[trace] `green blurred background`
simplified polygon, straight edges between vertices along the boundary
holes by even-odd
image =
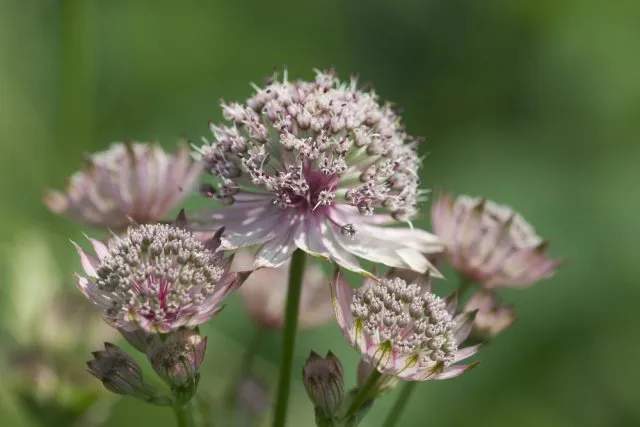
[[[83,153],[104,149],[112,140],[157,138],[168,149],[182,136],[195,140],[208,133],[207,121],[221,119],[218,99],[241,100],[251,95],[250,81],[262,84],[263,78],[286,65],[292,78],[311,78],[313,68],[334,67],[344,79],[354,72],[373,84],[382,97],[402,106],[409,133],[427,137],[423,175],[426,186],[486,196],[515,207],[551,242],[551,253],[570,261],[555,277],[524,291],[503,293],[506,300],[515,303],[520,317],[515,326],[480,353],[481,367],[456,380],[421,384],[402,418],[401,426],[640,426],[640,338],[638,264],[640,153],[640,2],[591,0],[529,1],[492,0],[300,1],[88,1],[3,0],[0,7],[0,240],[3,262],[1,296],[20,284],[13,251],[29,236],[37,236],[53,254],[58,271],[72,289],[71,273],[79,267],[68,238],[81,238],[79,227],[48,212],[40,202],[44,187],[63,188],[66,177],[81,166]],[[227,379],[229,368],[256,331],[235,297],[227,309],[207,326],[210,338],[203,383],[220,386]],[[335,323],[299,336],[293,372],[299,372],[310,348],[322,353],[330,348],[344,359],[351,386],[357,355],[344,341]],[[107,426],[141,426],[172,425],[170,412],[125,399],[117,403]],[[6,381],[0,381],[0,407],[3,427],[29,425]],[[311,411],[297,379],[290,426],[313,426]],[[280,357],[278,333],[259,349],[265,376],[272,377]],[[392,394],[378,401],[364,426],[377,426],[394,400]],[[12,340],[4,333],[2,347],[7,349]],[[11,321],[5,317],[5,329],[16,330]],[[44,268],[35,260],[26,270]],[[49,287],[46,273],[39,286]]]

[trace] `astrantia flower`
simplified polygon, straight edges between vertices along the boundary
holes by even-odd
[[[480,290],[471,296],[464,307],[464,312],[469,312],[476,311],[476,315],[473,323],[472,336],[481,341],[487,341],[510,327],[516,319],[515,313],[513,307],[501,305],[497,295],[493,292],[484,290]]]
[[[183,143],[176,154],[167,154],[158,144],[136,143],[114,143],[108,150],[91,155],[88,159],[88,165],[84,170],[77,172],[71,177],[66,193],[50,190],[45,194],[44,202],[51,211],[95,227],[115,229],[122,229],[131,224],[153,223],[162,220],[167,213],[181,202],[192,187],[200,172],[200,165],[192,160],[187,146]]]
[[[430,286],[407,282],[398,276],[390,275],[377,281],[367,278],[362,287],[353,291],[339,271],[332,282],[332,294],[337,322],[352,346],[361,353],[363,361],[376,368],[380,373],[412,381],[453,378],[462,374],[475,365],[455,365],[455,363],[471,356],[477,352],[478,346],[459,348],[470,332],[474,314],[462,314],[455,317],[456,297],[444,300],[430,292]]]
[[[218,304],[247,278],[247,272],[228,273],[231,258],[223,259],[222,252],[216,252],[220,242],[220,233],[216,233],[209,242],[203,243],[198,240],[187,230],[170,225],[156,224],[129,228],[125,236],[113,238],[107,246],[96,240],[89,239],[97,255],[90,255],[74,242],[87,277],[76,275],[79,287],[88,298],[103,309],[105,320],[117,328],[130,331],[140,328],[153,333],[167,333],[182,326],[191,327],[204,323],[222,308]]]
[[[213,227],[223,225],[227,228],[221,244],[226,250],[261,243],[256,255],[254,267],[272,267],[282,265],[297,247],[311,254],[333,260],[345,268],[363,273],[356,256],[384,264],[425,272],[430,266],[424,254],[440,250],[441,246],[434,236],[424,231],[407,228],[386,228],[382,226],[399,221],[409,222],[416,212],[416,207],[425,192],[419,189],[418,170],[421,161],[416,151],[416,141],[407,135],[389,104],[380,107],[376,93],[357,90],[355,79],[343,84],[331,73],[318,73],[314,82],[296,81],[272,81],[264,88],[256,88],[257,93],[245,103],[222,104],[224,116],[230,123],[210,126],[215,139],[197,150],[205,171],[216,178],[214,185],[204,184],[201,192],[227,206],[202,219]]]
[[[521,216],[510,208],[485,199],[462,196],[455,198],[450,194],[444,194],[435,200],[432,210],[433,229],[446,246],[445,252],[448,260],[466,278],[487,288],[508,287],[522,287],[551,276],[562,262],[549,258],[545,253],[548,245]]]
[[[288,285],[290,260],[283,265],[275,268],[263,268],[252,273],[239,290],[246,308],[254,320],[264,327],[278,329],[284,327],[284,319]],[[316,327],[326,324],[333,316],[333,311],[328,283],[329,278],[316,263],[310,260],[303,277],[300,305],[299,320],[299,327],[303,329]],[[238,270],[250,269],[254,256],[247,250],[241,250],[235,253],[233,269]]]

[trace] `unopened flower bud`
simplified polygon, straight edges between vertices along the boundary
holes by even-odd
[[[309,356],[303,368],[303,382],[308,395],[314,406],[328,416],[334,415],[339,409],[342,404],[344,396],[344,375],[342,365],[339,359],[332,352],[328,352],[324,358],[312,351]]]
[[[93,352],[94,359],[87,362],[88,371],[102,382],[105,388],[114,393],[122,395],[128,395],[139,396],[143,393],[144,387],[143,379],[141,369],[135,361],[127,354],[114,344],[108,343],[104,343],[105,350]]]
[[[502,306],[496,294],[488,291],[479,291],[471,296],[464,308],[464,312],[471,312],[475,310],[476,314],[472,328],[471,337],[479,341],[488,341],[508,328],[512,325],[516,318],[514,310],[511,306]]]
[[[388,375],[382,375],[377,381],[372,391],[373,397],[378,397],[392,391],[400,381],[397,377]],[[358,365],[357,372],[357,382],[358,388],[363,387],[372,373],[374,369],[372,365],[361,359]]]
[[[147,356],[157,374],[173,389],[191,388],[195,386],[197,382],[198,370],[204,358],[206,347],[207,338],[201,336],[197,329],[181,329],[167,336],[159,335],[154,336],[150,341],[147,348]]]

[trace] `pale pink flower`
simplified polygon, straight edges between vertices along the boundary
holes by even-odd
[[[332,260],[347,269],[366,274],[357,257],[378,263],[425,272],[431,266],[424,254],[441,251],[442,247],[434,235],[418,229],[385,227],[398,222],[409,223],[426,192],[419,189],[418,170],[421,160],[417,153],[417,141],[406,134],[399,118],[388,103],[381,106],[375,93],[358,90],[355,77],[350,83],[341,83],[331,72],[318,72],[314,82],[288,82],[286,73],[282,82],[273,80],[264,88],[256,87],[256,94],[244,103],[221,104],[228,124],[210,125],[215,139],[196,149],[204,170],[215,177],[215,185],[203,184],[200,192],[227,205],[202,214],[200,220],[204,228],[227,227],[221,246],[227,250],[258,244],[254,267],[275,267],[284,264],[296,248],[316,256]]]
[[[84,170],[77,172],[71,177],[65,193],[49,189],[44,196],[45,205],[53,212],[94,227],[120,230],[131,224],[139,224],[159,222],[184,199],[193,186],[200,172],[200,165],[192,160],[187,144],[181,144],[177,154],[168,154],[158,144],[138,143],[113,143],[108,150],[91,155],[87,160],[88,164]]]
[[[344,278],[343,274],[338,270],[332,284],[332,295],[336,318],[343,333],[353,347],[360,352],[363,361],[377,369],[380,373],[411,381],[454,378],[476,365],[456,365],[456,363],[477,353],[478,346],[458,348],[467,337],[472,327],[473,313],[464,313],[454,317],[457,301],[455,295],[444,300],[430,292],[430,283],[409,283],[392,273],[377,281],[366,277],[362,287],[352,290]]]
[[[472,295],[467,302],[464,308],[464,312],[471,312],[476,311],[476,314],[473,325],[472,334],[475,338],[482,341],[486,341],[499,334],[511,326],[516,319],[515,313],[513,307],[501,305],[500,301],[497,295],[493,292],[485,290],[480,290]]]
[[[546,253],[548,242],[542,240],[521,216],[510,208],[485,199],[462,196],[455,198],[446,192],[435,200],[432,209],[432,221],[435,232],[445,245],[445,254],[450,263],[467,279],[489,289],[501,287],[524,287],[542,279],[550,277],[562,262],[548,257]]]
[[[129,228],[123,237],[114,236],[107,246],[94,239],[89,239],[96,255],[89,254],[74,242],[86,276],[75,274],[78,285],[87,298],[104,310],[105,321],[123,331],[134,331],[139,328],[152,333],[168,333],[181,327],[192,327],[203,323],[221,310],[220,303],[227,295],[240,286],[247,276],[248,272],[228,273],[232,258],[223,259],[223,252],[216,252],[220,242],[220,233],[216,233],[210,241],[202,243],[185,229],[163,224],[154,224]]]
[[[284,265],[274,268],[261,268],[252,273],[239,290],[245,306],[252,318],[261,325],[268,328],[280,329],[284,327],[284,318],[288,287],[290,259]],[[330,296],[329,279],[317,263],[309,259],[303,278],[300,304],[299,323],[300,330],[325,325],[333,316],[333,309]],[[248,270],[253,262],[253,254],[247,250],[239,250],[235,255],[232,270]]]

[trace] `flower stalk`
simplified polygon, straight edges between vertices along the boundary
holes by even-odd
[[[174,412],[176,417],[177,427],[196,427],[196,423],[194,415],[195,405],[195,399],[192,399],[191,401],[181,405],[174,405]]]
[[[349,405],[347,412],[346,419],[348,419],[353,415],[360,410],[360,409],[366,402],[370,400],[379,380],[383,375],[375,368],[371,373],[364,385],[358,389],[356,394]]]
[[[381,427],[394,427],[399,420],[408,402],[408,401],[412,394],[417,382],[405,382],[403,385],[399,395],[396,400],[393,406]]]
[[[286,420],[291,378],[292,365],[296,334],[298,325],[299,307],[302,285],[302,280],[305,267],[306,255],[302,250],[297,250],[293,252],[290,268],[288,292],[285,315],[285,320],[283,346],[283,356],[279,378],[279,383],[275,406],[275,410],[273,422],[273,427],[284,427]]]

